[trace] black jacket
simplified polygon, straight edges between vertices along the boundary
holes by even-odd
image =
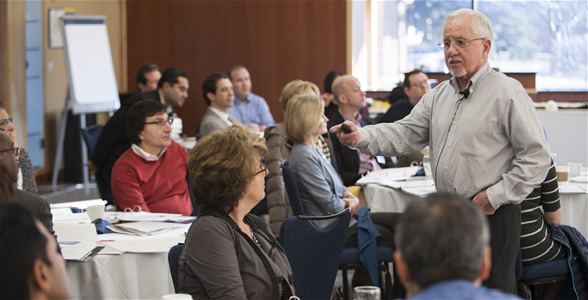
[[[410,114],[415,105],[408,99],[401,99],[392,104],[385,114],[377,118],[376,121],[378,123],[392,123],[396,121],[400,120]]]
[[[148,92],[135,95],[123,101],[119,109],[109,120],[104,127],[97,142],[91,161],[99,168],[99,172],[102,177],[109,181],[111,177],[112,168],[120,156],[131,147],[131,143],[128,141],[126,123],[128,113],[131,107],[136,103],[143,100],[151,100],[160,101],[159,92],[157,91]]]
[[[342,179],[345,186],[351,186],[355,184],[357,180],[361,178],[362,174],[358,174],[360,161],[357,151],[341,144],[336,134],[330,134],[330,135],[337,164],[338,172]],[[330,119],[327,124],[328,129],[334,126],[342,123],[345,121],[338,110]],[[376,124],[372,118],[363,115],[360,123],[362,127],[368,125]],[[379,164],[384,168],[390,168],[395,166],[393,162],[389,157],[385,157],[385,165]]]

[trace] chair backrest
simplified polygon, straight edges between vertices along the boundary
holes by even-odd
[[[174,246],[169,250],[168,257],[168,261],[169,265],[175,292],[178,293],[179,287],[179,281],[178,277],[179,273],[179,259],[181,254],[184,247],[184,244],[179,244]]]
[[[301,299],[330,299],[336,277],[351,216],[347,209],[339,213],[323,217],[323,219],[336,219],[323,228],[318,228],[310,223],[310,219],[315,219],[320,217],[313,217],[301,216],[288,218],[282,224],[280,230],[279,241],[285,251],[293,272],[296,295]]]
[[[285,186],[289,201],[292,209],[292,213],[295,215],[306,215],[306,213],[300,194],[297,184],[295,176],[292,171],[289,167],[289,161],[285,161],[282,165],[282,173]]]
[[[95,148],[99,137],[102,131],[103,127],[103,125],[94,125],[89,127],[81,129],[82,135],[86,144],[86,145],[88,152],[88,157],[92,157],[93,152]]]

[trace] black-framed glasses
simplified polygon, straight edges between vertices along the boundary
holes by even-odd
[[[4,152],[11,151],[12,155],[16,157],[19,155],[19,149],[21,148],[17,147],[13,147],[15,148],[4,149],[0,150],[0,152]]]
[[[474,39],[467,40],[461,39],[457,39],[453,41],[445,41],[438,44],[438,45],[442,50],[447,51],[450,47],[452,42],[456,48],[463,48],[467,47],[470,42],[473,41],[479,40],[483,40],[486,38],[476,38]]]
[[[264,163],[260,163],[260,172],[259,170],[256,174],[255,172],[255,176],[261,173],[266,172],[265,175],[267,175],[267,171],[268,171],[267,167]]]
[[[11,117],[12,118],[4,119],[0,120],[0,128],[4,128],[8,126],[10,124],[8,123],[13,123],[13,118]]]
[[[173,117],[169,117],[168,119],[164,121],[164,120],[157,121],[151,122],[147,122],[144,124],[154,124],[159,126],[160,127],[164,127],[166,123],[170,125],[171,126],[173,122]]]

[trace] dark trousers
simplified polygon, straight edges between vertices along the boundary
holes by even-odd
[[[394,239],[394,229],[399,218],[402,213],[370,213],[370,217],[372,221],[382,236],[376,239],[377,245],[380,246],[395,248]],[[354,225],[349,228],[344,246],[344,248],[356,247],[358,246],[357,231],[357,225]]]
[[[492,216],[488,216],[491,234],[491,240],[490,244],[492,252],[492,264],[490,276],[483,284],[488,287],[502,290],[504,292],[516,295],[516,287],[515,268],[518,251],[520,244],[521,218],[520,205],[502,205]]]

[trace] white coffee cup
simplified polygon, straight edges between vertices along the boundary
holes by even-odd
[[[94,221],[94,220],[99,218],[103,218],[104,216],[105,205],[103,204],[99,204],[95,205],[89,205],[86,210],[86,212],[91,220]]]
[[[569,167],[570,165],[570,177],[574,177],[579,176],[582,170],[582,163],[572,162],[568,163]]]
[[[162,299],[192,299],[191,295],[182,293],[178,293],[180,294],[170,294],[164,295],[163,294]]]

